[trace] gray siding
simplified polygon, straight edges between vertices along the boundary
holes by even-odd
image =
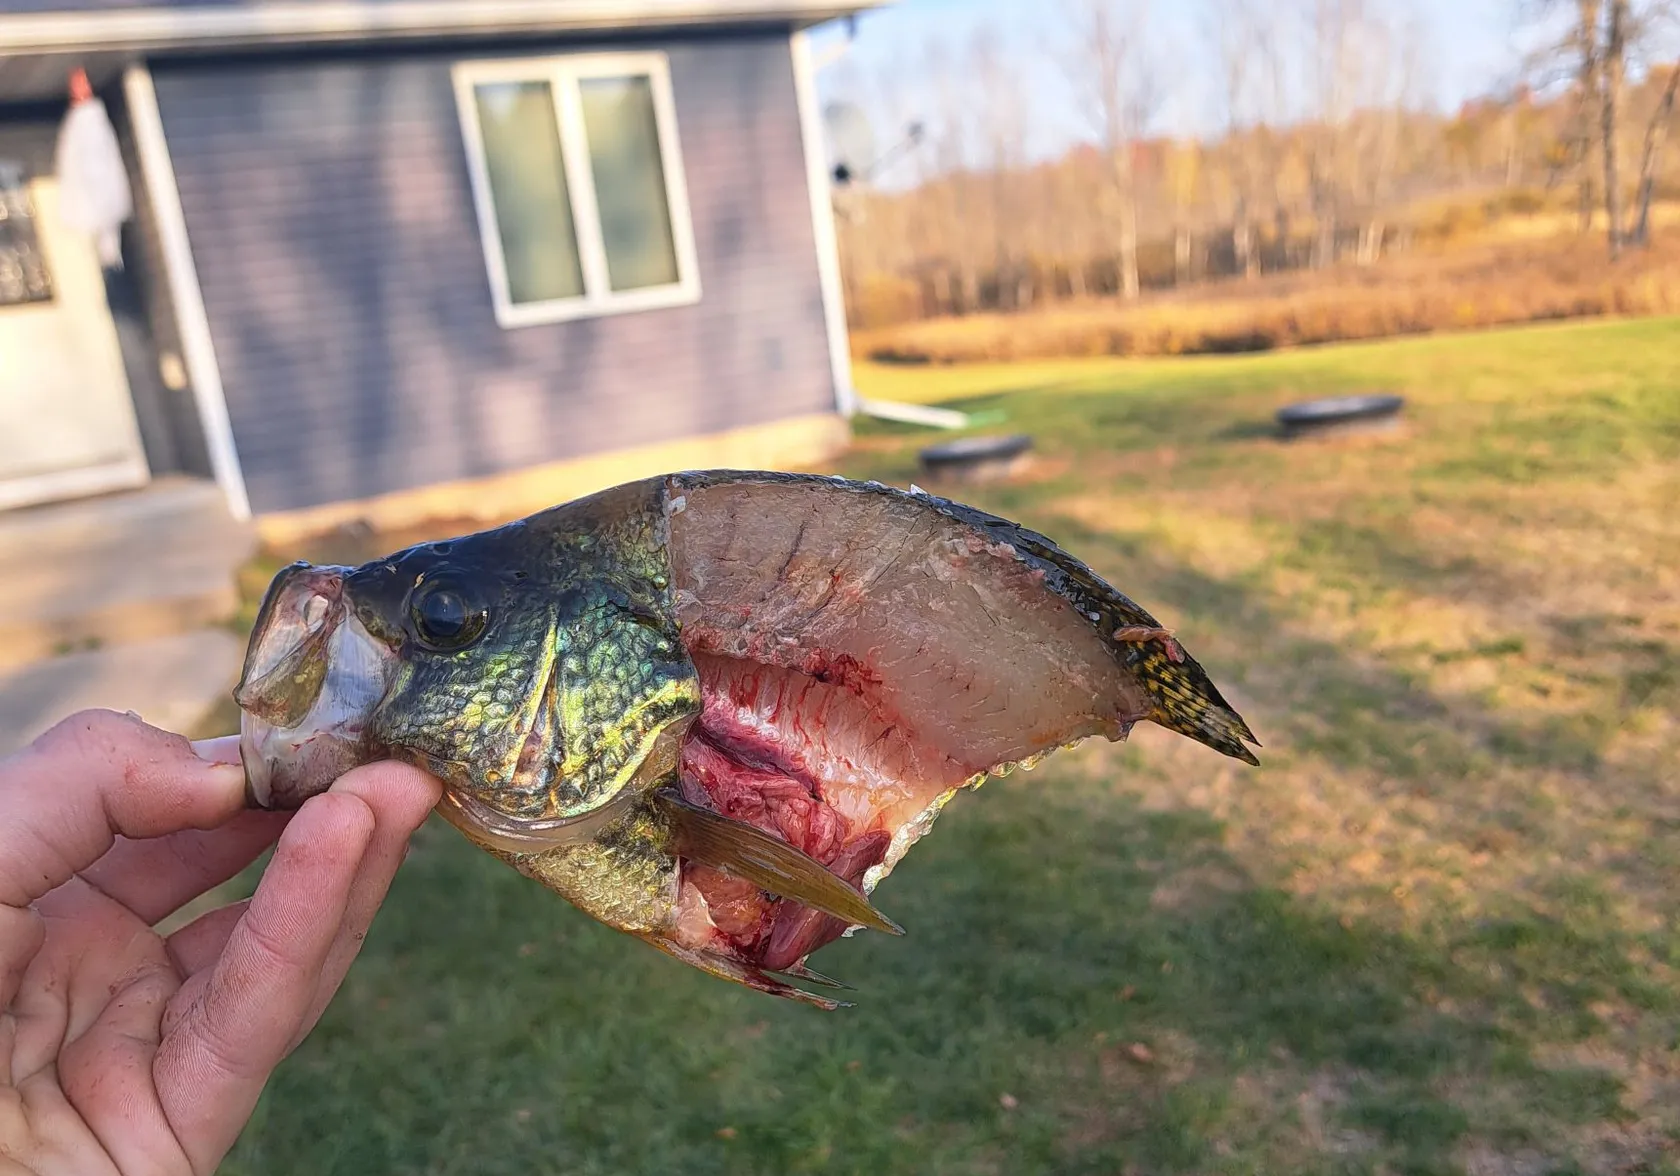
[[[494,318],[449,70],[452,57],[421,55],[155,68],[155,81],[241,460],[257,512],[297,508],[827,410],[833,395],[790,55],[785,35],[658,45],[669,57],[703,292],[696,306],[503,331]]]

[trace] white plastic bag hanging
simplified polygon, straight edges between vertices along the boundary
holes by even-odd
[[[133,212],[131,189],[115,132],[102,100],[89,96],[73,104],[60,131],[54,168],[60,185],[60,217],[69,228],[93,236],[101,265],[107,268],[121,268],[120,228]]]

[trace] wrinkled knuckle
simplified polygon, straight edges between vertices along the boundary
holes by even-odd
[[[107,747],[121,743],[147,728],[135,713],[101,708],[83,711],[71,716],[67,723],[78,725],[90,742]]]
[[[253,957],[252,967],[260,976],[275,976],[302,971],[304,966],[292,944],[269,928],[260,920],[246,920],[247,942]]]
[[[239,1081],[256,1074],[257,1068],[251,1062],[248,1049],[213,1021],[203,1026],[199,1035],[200,1045],[209,1069],[231,1081]]]
[[[169,765],[194,758],[191,742],[183,736],[154,727],[132,712],[95,709],[75,713],[39,737],[31,747],[36,754],[50,760],[76,762],[114,784],[119,780],[128,789],[145,788]]]
[[[86,757],[108,757],[131,745],[138,739],[146,739],[153,731],[137,715],[105,709],[89,709],[77,712],[60,721],[37,739],[34,745],[37,750],[52,753],[71,753]]]
[[[106,716],[113,713],[101,710],[88,710],[74,713],[56,723],[33,740],[31,747],[35,752],[50,754],[81,751],[95,745],[99,739],[99,733],[107,722]]]
[[[223,1019],[215,1014],[219,1002],[212,990],[200,994],[179,1017],[179,1025],[191,1027],[183,1036],[192,1042],[192,1048],[199,1056],[198,1060],[206,1069],[226,1079],[240,1080],[252,1071],[248,1049],[243,1049],[237,1038],[224,1027]]]

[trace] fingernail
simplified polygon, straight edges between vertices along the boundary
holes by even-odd
[[[219,764],[236,764],[240,763],[239,736],[235,734],[219,737],[192,741],[191,746],[193,751],[199,758]]]

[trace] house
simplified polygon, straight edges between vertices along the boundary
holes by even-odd
[[[282,532],[349,520],[515,513],[648,472],[707,465],[790,465],[817,461],[845,443],[853,404],[827,170],[807,29],[878,4],[876,0],[0,0],[0,509],[138,486],[163,476],[214,479],[233,515]],[[71,69],[83,67],[113,116],[136,198],[123,243],[135,305],[112,308],[92,248],[55,225],[52,153]]]

